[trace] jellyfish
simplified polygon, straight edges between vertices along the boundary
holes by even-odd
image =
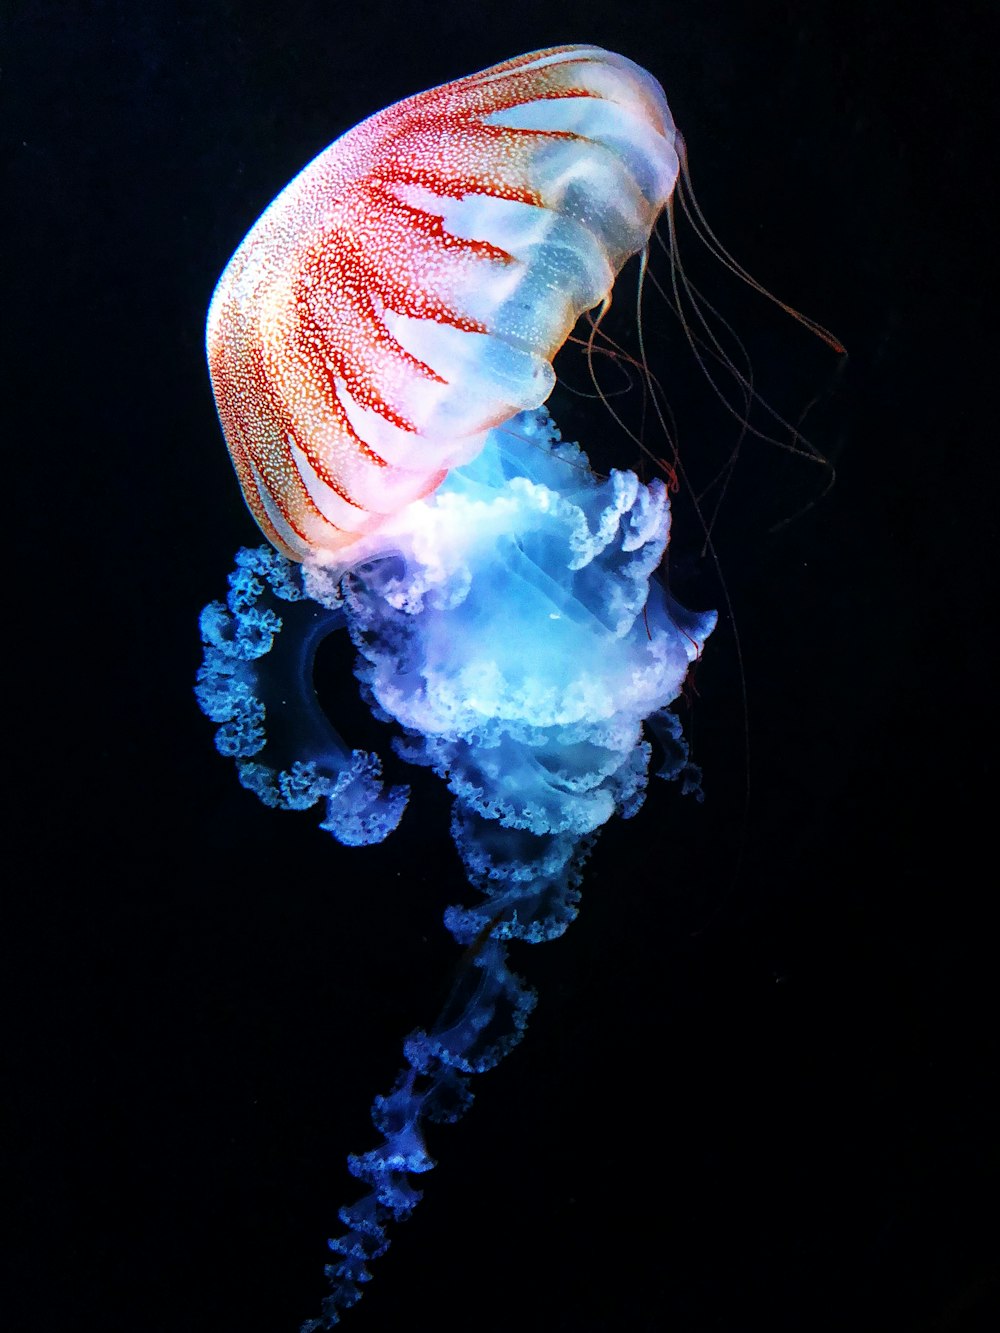
[[[451,832],[475,898],[447,910],[444,923],[463,952],[447,1002],[434,1020],[406,1038],[397,1082],[374,1100],[375,1146],[348,1159],[364,1193],[338,1213],[343,1230],[330,1241],[329,1295],[302,1333],[333,1327],[359,1298],[394,1224],[410,1216],[429,1168],[426,1125],[457,1120],[471,1103],[473,1077],[493,1067],[520,1040],[536,995],[509,964],[510,949],[559,937],[577,913],[584,862],[611,816],[629,818],[642,806],[650,770],[700,797],[699,776],[671,707],[715,623],[715,613],[683,610],[659,575],[671,528],[668,487],[624,469],[598,476],[580,446],[563,440],[545,405],[555,382],[552,360],[582,314],[604,304],[625,261],[643,251],[678,179],[677,135],[660,84],[632,61],[594,46],[564,46],[521,56],[395,104],[350,130],[304,169],[263,213],[226,268],[210,304],[206,347],[219,418],[246,501],[269,545],[240,550],[227,597],[204,608],[197,696],[242,784],[270,807],[321,810],[321,827],[350,847],[380,842],[399,825],[408,789],[384,784],[379,756],[347,747],[316,697],[312,671],[317,646],[332,632],[350,634],[361,702],[392,729],[397,754],[438,774],[452,796]]]

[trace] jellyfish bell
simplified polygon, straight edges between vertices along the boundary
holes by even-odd
[[[291,559],[351,563],[350,548],[479,452],[489,430],[547,400],[555,380],[551,362],[582,313],[606,301],[622,264],[643,247],[674,188],[678,171],[674,125],[660,84],[631,60],[596,47],[566,46],[523,56],[399,102],[348,131],[304,169],[264,212],[226,267],[211,302],[207,330],[208,362],[221,423],[247,503],[270,543]]]

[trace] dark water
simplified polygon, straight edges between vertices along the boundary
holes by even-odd
[[[11,1333],[282,1333],[318,1309],[325,1237],[352,1191],[342,1157],[371,1143],[367,1103],[393,1079],[401,1037],[436,1011],[453,957],[440,912],[465,893],[439,790],[418,776],[410,817],[385,847],[349,852],[316,830],[314,817],[267,812],[238,788],[191,696],[200,606],[220,593],[236,547],[256,539],[224,454],[202,360],[202,320],[216,276],[257,213],[305,162],[354,121],[402,96],[524,50],[575,39],[622,50],[659,76],[687,141],[700,201],[730,250],[773,291],[834,330],[851,353],[847,366],[687,249],[692,271],[741,331],[764,395],[793,419],[818,395],[803,428],[838,471],[825,498],[819,470],[759,443],[746,446],[714,534],[743,649],[742,672],[728,628],[711,640],[684,718],[706,777],[703,807],[656,788],[639,818],[607,829],[587,874],[583,913],[564,938],[516,960],[541,995],[523,1047],[483,1082],[471,1115],[430,1144],[441,1163],[348,1327],[721,1333],[992,1329],[998,1313],[995,896],[992,547],[996,529],[993,219],[986,206],[993,7],[830,3],[406,4],[101,3],[16,5],[3,20],[7,219],[18,228],[6,251],[8,514],[8,690],[7,1053],[14,1057],[4,1199],[13,1206],[13,1277],[0,1298]],[[662,305],[646,315],[693,468],[724,462],[737,428],[698,388]],[[719,577],[682,498],[672,546],[677,590],[694,605],[721,605]],[[332,710],[352,742],[376,743],[334,649]],[[593,406],[569,398],[567,431],[614,449],[613,425]]]

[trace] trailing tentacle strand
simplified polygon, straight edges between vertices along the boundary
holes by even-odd
[[[714,613],[684,613],[655,579],[670,531],[667,492],[658,480],[644,486],[631,472],[595,478],[582,451],[561,441],[549,415],[541,408],[489,433],[482,453],[388,523],[394,556],[373,560],[339,579],[327,568],[297,567],[267,552],[244,553],[227,611],[212,607],[206,618],[206,681],[230,680],[231,663],[218,644],[253,639],[278,644],[286,628],[273,622],[267,600],[309,593],[306,605],[348,628],[358,651],[356,673],[373,712],[397,726],[396,748],[407,761],[431,767],[445,780],[454,797],[453,836],[479,903],[448,908],[445,923],[467,954],[448,1003],[431,1027],[412,1033],[404,1045],[405,1065],[394,1086],[372,1109],[381,1143],[348,1163],[370,1192],[339,1215],[346,1230],[330,1243],[338,1258],[328,1269],[333,1289],[321,1317],[304,1328],[331,1327],[359,1295],[371,1261],[387,1249],[389,1225],[408,1216],[421,1196],[414,1181],[434,1166],[423,1139],[426,1122],[455,1120],[471,1102],[468,1079],[496,1065],[520,1038],[535,995],[507,964],[511,941],[535,943],[559,936],[577,913],[582,868],[600,829],[612,815],[633,816],[644,800],[651,747],[644,728],[649,718],[666,757],[661,773],[697,787],[677,722],[667,710],[715,622]],[[404,798],[358,781],[347,754],[317,755],[318,732],[302,765],[351,773],[335,790],[325,827],[343,842],[357,841],[357,826],[383,837]],[[267,755],[270,721],[265,709],[257,720],[256,741]],[[289,628],[309,647],[318,632],[305,621]],[[210,697],[217,720],[227,711],[213,702],[230,694],[216,684]],[[256,680],[265,676],[264,651],[252,660]],[[364,774],[374,782],[378,760],[368,757]],[[273,725],[288,733],[281,712]]]

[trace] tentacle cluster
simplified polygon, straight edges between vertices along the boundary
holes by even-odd
[[[468,1078],[494,1066],[519,1039],[536,996],[508,965],[509,941],[539,942],[559,936],[577,913],[582,866],[600,829],[614,813],[630,818],[644,800],[651,748],[645,729],[655,733],[664,755],[659,773],[699,790],[678,721],[668,709],[714,623],[714,615],[681,611],[654,576],[669,537],[669,507],[665,488],[620,471],[598,479],[578,446],[562,443],[548,413],[539,408],[490,433],[481,456],[451,473],[439,491],[393,518],[380,535],[380,551],[342,575],[318,565],[299,567],[265,549],[242,552],[226,604],[214,603],[202,614],[205,662],[199,677],[199,701],[219,727],[218,748],[236,758],[242,781],[269,804],[300,809],[326,798],[325,828],[346,844],[377,841],[397,824],[406,801],[405,789],[382,790],[378,758],[348,750],[328,722],[312,688],[312,657],[323,636],[346,625],[357,650],[356,674],[364,697],[379,719],[396,724],[395,748],[406,760],[435,769],[454,795],[452,833],[479,902],[447,909],[446,926],[467,953],[448,1003],[431,1027],[410,1034],[397,1084],[372,1107],[381,1143],[348,1163],[369,1193],[339,1214],[346,1231],[329,1243],[338,1259],[328,1268],[332,1287],[321,1320],[304,1325],[305,1331],[331,1327],[358,1298],[371,1260],[386,1250],[389,1224],[408,1216],[421,1194],[412,1181],[434,1166],[423,1139],[426,1122],[455,1120],[472,1101]]]

